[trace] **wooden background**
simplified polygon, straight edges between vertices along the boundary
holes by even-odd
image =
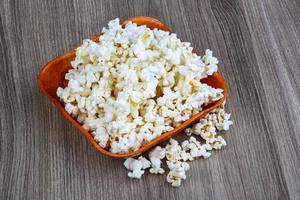
[[[74,0],[45,1],[37,0],[0,0],[0,129],[0,199],[231,199],[300,199],[300,36],[300,0],[220,0],[178,1],[174,0],[152,1],[130,0],[126,1]],[[47,61],[66,52],[80,43],[83,39],[99,33],[109,20],[116,18],[125,19],[137,15],[153,16],[164,22],[185,41],[190,41],[201,54],[206,47],[212,49],[221,62],[219,68],[229,83],[230,93],[226,109],[233,114],[234,125],[225,136],[228,146],[220,151],[214,153],[210,159],[191,162],[191,170],[187,172],[188,177],[181,188],[172,188],[166,181],[166,174],[159,176],[147,174],[140,180],[129,179],[122,160],[114,159],[98,154],[76,128],[69,123],[39,91],[36,82],[37,73]]]

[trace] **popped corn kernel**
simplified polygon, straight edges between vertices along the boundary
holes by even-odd
[[[124,166],[131,172],[128,172],[128,177],[133,178],[135,178],[140,179],[141,177],[144,173],[145,172],[144,169],[146,169],[150,167],[150,162],[145,158],[141,156],[137,159],[131,158],[126,159],[124,163]]]
[[[149,171],[154,174],[163,174],[165,169],[161,168],[161,160],[165,157],[166,151],[165,149],[160,147],[161,146],[158,146],[151,150],[149,154],[149,158],[151,162],[151,167]]]

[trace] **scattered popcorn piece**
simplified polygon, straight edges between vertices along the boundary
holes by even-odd
[[[129,172],[128,171],[128,176],[131,178],[135,178],[140,179],[142,175],[143,175],[145,171],[143,170],[150,167],[150,162],[145,158],[141,156],[137,159],[131,158],[126,159],[124,163],[124,165],[128,170],[132,170]]]
[[[172,171],[170,171],[167,176],[167,181],[169,184],[170,182],[172,186],[175,187],[179,187],[181,184],[181,178],[178,176]]]
[[[173,187],[179,187],[182,179],[186,179],[186,173],[184,173],[190,169],[189,163],[183,162],[176,160],[178,161],[167,161],[168,168],[170,169],[170,170],[167,176],[167,182],[171,183]]]
[[[142,156],[141,155],[138,159],[142,164],[142,169],[146,169],[150,167],[151,166],[151,162],[144,157]]]
[[[149,158],[151,162],[151,167],[149,171],[153,174],[163,174],[165,169],[161,168],[161,160],[165,157],[166,151],[165,149],[160,147],[161,146],[156,146],[149,154]]]
[[[171,138],[169,141],[169,144],[167,144],[166,149],[166,156],[167,160],[171,161],[176,160],[180,160],[181,158],[181,153],[182,149],[178,142],[179,141],[175,141],[177,140]]]

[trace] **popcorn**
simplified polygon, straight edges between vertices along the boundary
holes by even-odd
[[[226,146],[227,145],[225,139],[224,141],[223,137],[219,136],[216,138],[215,139],[212,143],[211,146],[213,149],[221,149],[222,146]]]
[[[230,125],[234,124],[233,123],[229,118],[230,118],[230,114],[225,113],[224,107],[224,103],[223,105],[213,111],[200,120],[199,123],[195,124],[192,129],[187,130],[188,135],[192,134],[199,135],[206,141],[206,144],[210,147],[208,148],[217,149],[221,149],[222,146],[226,146],[226,141],[224,140],[222,136],[217,136],[217,130],[221,131],[222,130],[228,130]]]
[[[206,142],[202,145],[195,137],[191,136],[189,139],[182,142],[181,145],[174,139],[170,139],[170,143],[166,147],[166,151],[167,165],[170,170],[167,176],[167,182],[171,183],[173,187],[177,187],[181,185],[181,180],[186,178],[185,172],[189,169],[189,165],[186,161],[194,160],[200,157],[207,158],[211,156],[210,150],[215,149],[220,149],[224,146],[226,146],[226,142],[222,136],[217,136],[217,130],[227,130],[232,123],[229,119],[230,118],[230,114],[225,113],[224,104],[207,115],[191,128],[186,129],[185,132],[189,135],[193,134],[201,136]]]
[[[144,157],[140,156],[138,160],[142,163],[142,169],[146,169],[150,167],[151,163],[148,161],[150,160],[148,160]]]
[[[181,177],[177,175],[174,171],[170,171],[167,176],[167,182],[172,184],[173,187],[179,187],[181,184]]]
[[[145,171],[143,170],[150,167],[150,162],[145,158],[141,156],[137,159],[129,158],[125,160],[124,165],[128,170],[132,170],[128,173],[128,176],[131,178],[135,178],[140,179],[142,175],[143,175]]]
[[[144,171],[143,169],[151,167],[148,171],[153,174],[160,174],[164,173],[164,170],[161,166],[162,161],[166,156],[166,163],[169,169],[166,180],[174,187],[180,187],[182,180],[186,180],[186,171],[188,171],[190,167],[187,161],[195,160],[201,157],[205,158],[205,159],[211,156],[211,150],[215,149],[219,149],[224,146],[226,146],[226,142],[221,136],[217,134],[217,130],[223,130],[224,124],[232,124],[232,121],[229,120],[230,114],[225,113],[224,104],[219,107],[207,115],[191,128],[187,128],[185,131],[189,136],[193,134],[205,140],[205,143],[201,144],[193,135],[188,140],[184,140],[181,144],[174,139],[170,139],[165,148],[158,146],[149,152],[149,157],[150,163],[148,160],[141,156],[136,160],[131,158],[126,160],[124,164],[126,168],[133,171],[128,173],[128,177],[133,177],[140,178]]]
[[[107,133],[105,128],[103,127],[98,127],[95,132],[95,134],[94,138],[102,147],[106,147],[109,137],[108,133]]]
[[[180,160],[181,150],[182,150],[180,145],[179,145],[178,141],[174,140],[175,139],[170,139],[169,144],[167,144],[166,149],[166,156],[167,160]]]
[[[169,167],[170,171],[167,176],[167,182],[171,183],[173,187],[179,187],[182,179],[186,179],[186,173],[184,173],[190,169],[190,168],[189,164],[185,162],[177,161],[171,162],[173,161],[167,161],[168,169]]]
[[[154,139],[165,132],[173,129],[201,110],[201,106],[206,105],[223,97],[222,90],[214,88],[206,84],[201,83],[200,79],[207,77],[217,70],[218,60],[212,55],[212,51],[206,49],[204,57],[198,56],[192,52],[193,50],[189,43],[180,41],[175,34],[156,29],[151,30],[145,26],[138,26],[130,21],[123,29],[119,23],[119,18],[108,22],[108,28],[104,28],[102,34],[96,42],[88,39],[84,40],[82,45],[76,49],[76,57],[71,63],[72,68],[66,73],[65,78],[68,82],[66,88],[57,88],[57,95],[64,104],[66,111],[80,122],[85,129],[89,131],[100,145],[114,153],[123,153],[137,149],[145,143]],[[232,123],[227,119],[231,116],[223,113],[214,116],[214,124],[218,130],[227,130]],[[220,138],[209,143],[213,143],[215,148],[220,148],[224,143]],[[179,158],[180,152],[167,151],[167,156]],[[159,167],[152,167],[153,172],[163,172]]]
[[[74,114],[72,113],[76,112],[77,108],[73,105],[70,103],[66,103],[65,108],[65,110],[70,114]]]
[[[149,158],[151,162],[151,164],[150,173],[157,174],[163,174],[165,169],[161,168],[161,160],[165,157],[166,151],[165,149],[160,147],[161,146],[156,146],[149,154]]]
[[[207,71],[205,72],[209,75],[210,75],[215,71],[217,71],[217,64],[219,63],[218,59],[212,56],[212,51],[208,49],[205,52],[205,54],[202,59],[202,60],[206,65],[207,66],[206,69]]]
[[[207,158],[210,157],[211,153],[206,150],[211,150],[211,148],[201,144],[199,141],[197,141],[195,137],[190,137],[190,139],[185,141],[182,143],[182,147],[184,147],[184,150],[189,152],[185,157],[185,159],[192,160],[196,159],[202,156],[203,158]]]

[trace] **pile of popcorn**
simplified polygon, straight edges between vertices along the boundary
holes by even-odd
[[[76,49],[76,58],[71,62],[72,68],[66,73],[65,78],[68,82],[66,88],[57,88],[57,95],[64,104],[67,112],[74,117],[93,135],[95,140],[103,147],[114,153],[123,153],[138,149],[144,144],[179,125],[201,110],[202,106],[223,98],[222,89],[216,89],[199,81],[217,71],[218,59],[212,56],[212,51],[206,50],[205,55],[201,57],[192,52],[193,49],[188,42],[181,42],[175,34],[156,29],[151,30],[145,26],[139,26],[130,22],[123,28],[119,23],[119,18],[108,22],[108,29],[104,28],[98,42],[92,41],[88,39],[84,41],[82,45]],[[182,152],[174,140],[166,150],[166,155],[173,157],[168,163],[172,173],[168,176],[170,180],[177,174],[183,174],[189,167],[177,159],[178,155],[175,151]],[[199,125],[189,133],[199,134],[202,138],[208,138],[212,148],[218,148],[225,143],[220,137],[213,138],[213,129],[210,124],[215,121],[208,119],[203,125]],[[151,168],[152,173],[163,173],[158,158],[164,156],[164,150],[153,152]],[[142,166],[139,172],[132,172],[131,177],[138,177],[143,169],[150,164],[141,158],[137,163],[127,163],[128,168],[134,168]],[[191,149],[190,155],[205,153],[208,147],[201,145],[201,153]],[[192,140],[185,144],[184,149],[200,145]],[[219,124],[216,128],[220,128]]]
[[[190,167],[187,161],[191,161],[202,157],[206,159],[211,156],[211,150],[216,149],[220,149],[227,144],[226,143],[222,136],[218,135],[217,131],[227,131],[229,127],[233,123],[230,119],[230,114],[224,112],[224,104],[216,109],[201,120],[191,128],[185,130],[186,134],[191,137],[180,144],[175,139],[170,139],[169,143],[163,148],[159,146],[156,147],[148,154],[149,160],[142,156],[137,159],[129,158],[124,162],[124,166],[129,170],[128,176],[132,178],[141,178],[147,168],[150,168],[149,172],[153,174],[162,174],[166,171],[161,166],[163,158],[166,158],[166,163],[169,170],[167,177],[167,182],[171,183],[172,186],[176,187],[180,186],[182,180],[186,179],[186,171],[188,171]],[[196,137],[200,137],[197,141]],[[200,140],[204,141],[201,144]]]

